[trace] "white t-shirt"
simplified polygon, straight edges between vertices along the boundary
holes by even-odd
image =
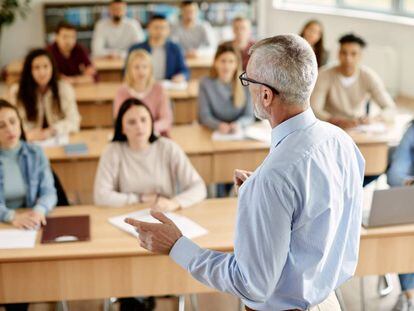
[[[355,83],[358,78],[359,75],[358,72],[353,75],[349,77],[343,76],[341,73],[339,76],[340,81],[343,86],[343,87],[347,88],[351,86],[351,85]]]
[[[121,56],[125,57],[130,46],[136,43],[138,43],[144,40],[144,33],[138,21],[130,18],[124,17],[119,24],[114,24],[113,21],[109,18],[102,19],[96,23],[94,30],[92,42],[92,56],[106,56],[113,53],[117,53]]]
[[[160,46],[162,47],[156,47],[151,49],[153,68],[154,79],[159,80],[164,80],[166,75],[166,51],[165,46]]]

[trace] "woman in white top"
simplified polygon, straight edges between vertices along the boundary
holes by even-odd
[[[121,206],[143,202],[153,203],[153,210],[164,211],[172,211],[189,206],[203,200],[206,196],[206,188],[203,181],[185,154],[178,145],[168,138],[154,136],[154,123],[151,113],[147,106],[137,99],[133,98],[127,100],[122,104],[116,120],[114,138],[101,157],[96,175],[94,189],[94,195],[95,205]]]
[[[10,90],[9,97],[9,101],[18,108],[28,140],[43,140],[55,135],[61,135],[79,131],[80,123],[80,117],[73,88],[69,83],[59,79],[57,69],[53,59],[49,52],[43,49],[36,49],[29,52],[25,59],[19,84],[13,85]]]

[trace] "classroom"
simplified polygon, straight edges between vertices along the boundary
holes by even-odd
[[[0,311],[97,311],[253,311],[414,311],[414,84],[414,0],[401,0],[0,0]]]

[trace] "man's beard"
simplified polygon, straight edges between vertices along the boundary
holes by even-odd
[[[254,109],[254,113],[256,117],[257,118],[261,120],[266,120],[268,119],[268,115],[264,108],[260,103],[259,98],[259,96],[258,95],[257,102],[258,103],[254,103],[253,101]]]

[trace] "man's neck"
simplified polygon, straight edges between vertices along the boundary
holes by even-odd
[[[166,41],[167,40],[159,39],[155,40],[150,38],[149,41],[149,45],[153,48],[161,47],[165,45]]]
[[[236,39],[234,40],[234,44],[237,48],[241,49],[245,49],[249,42],[249,39]]]
[[[346,77],[350,77],[354,76],[357,71],[357,68],[354,68],[350,69],[339,66],[338,69],[339,72],[342,76]]]
[[[296,116],[301,113],[302,113],[308,109],[308,107],[295,106],[293,105],[288,107],[287,105],[283,105],[278,107],[272,112],[270,117],[269,122],[272,128],[274,128],[284,122]]]
[[[60,52],[64,57],[64,58],[68,59],[70,57],[71,51],[67,51],[60,49],[59,45],[58,48]]]
[[[185,20],[187,21],[183,21],[183,24],[184,28],[188,28],[186,29],[194,27],[196,23],[195,24],[195,20]]]

